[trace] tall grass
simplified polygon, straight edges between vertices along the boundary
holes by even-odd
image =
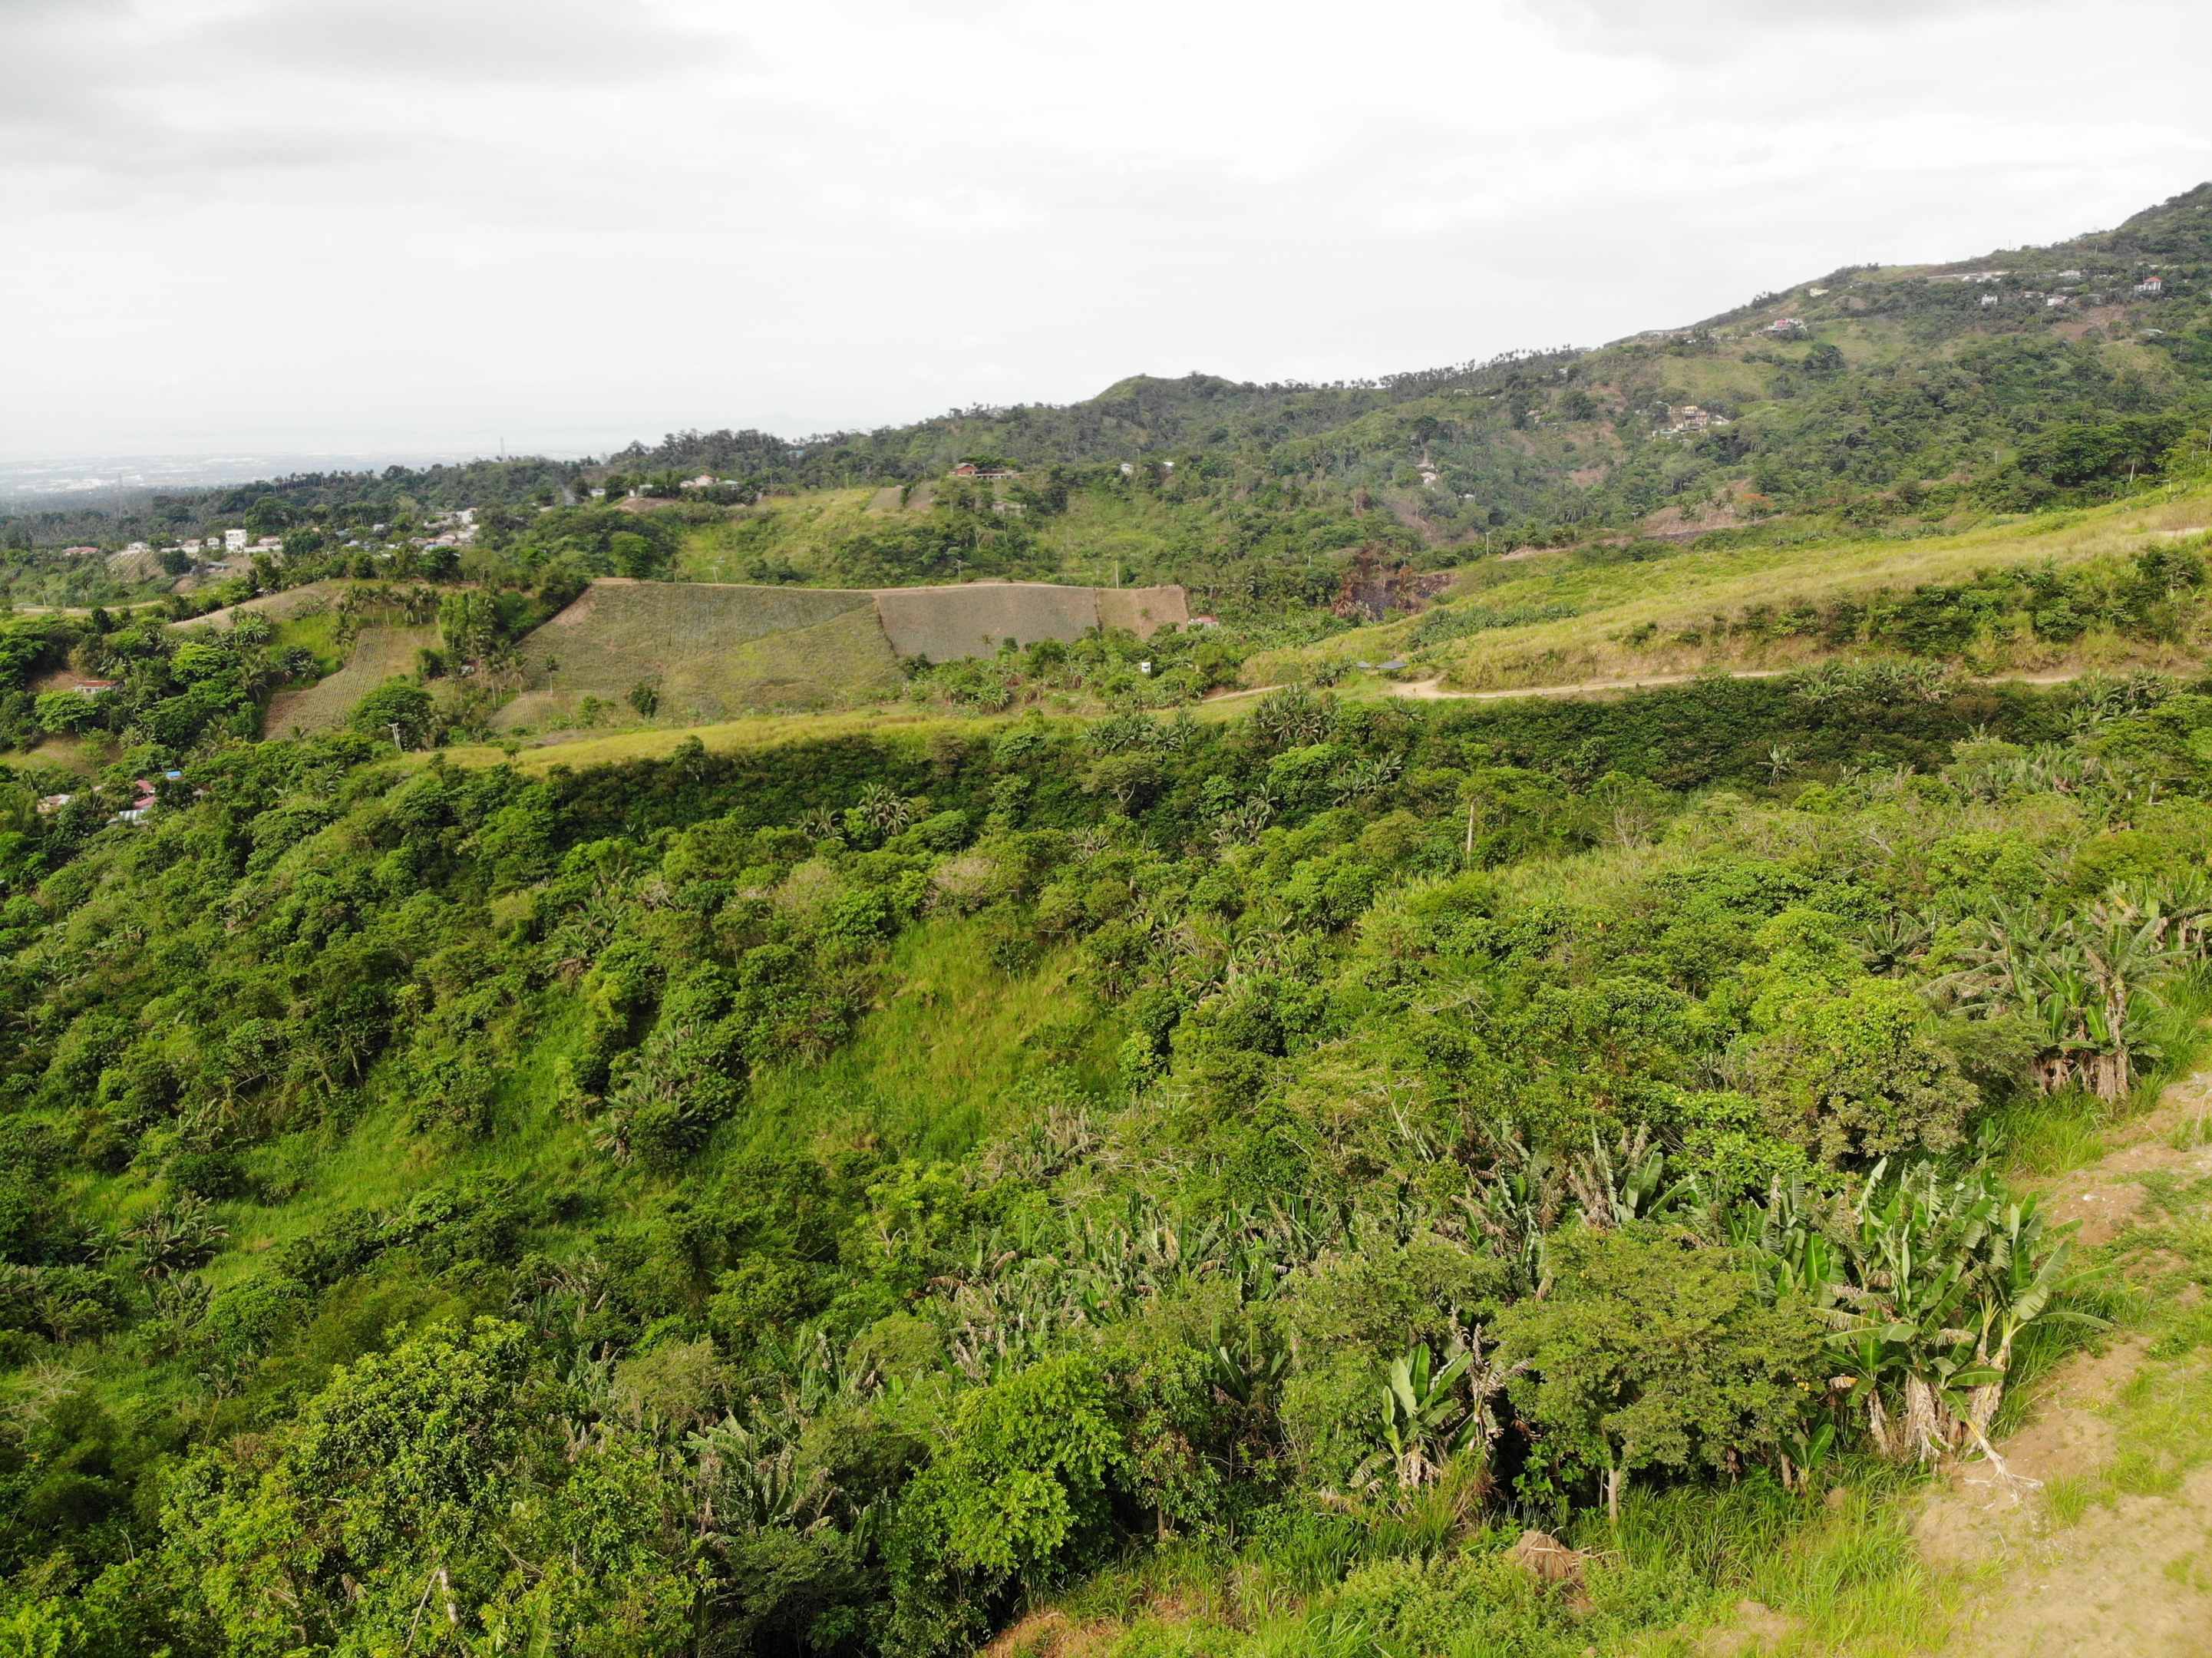
[[[756,1075],[748,1112],[729,1137],[757,1145],[819,1139],[848,1142],[871,1136],[902,1154],[926,1158],[957,1158],[988,1137],[1018,1127],[1028,1114],[1104,1096],[1115,1084],[1120,1028],[1093,1013],[1071,987],[1073,950],[1048,957],[1031,969],[1011,974],[994,963],[976,924],[956,920],[912,930],[898,943],[891,964],[896,988],[863,1024],[855,1040],[820,1062],[771,1067]]]
[[[1794,1650],[1903,1656],[1939,1643],[1960,1599],[1960,1581],[1925,1566],[1912,1544],[1909,1519],[1920,1480],[1907,1471],[1853,1465],[1839,1504],[1790,1495],[1763,1478],[1727,1487],[1632,1493],[1617,1527],[1594,1515],[1571,1527],[1562,1540],[1584,1552],[1583,1590],[1540,1587],[1510,1562],[1515,1525],[1468,1531],[1453,1525],[1415,1545],[1423,1516],[1394,1525],[1304,1511],[1274,1515],[1242,1541],[1186,1541],[1130,1557],[1037,1607],[1000,1651],[1076,1651],[1127,1658],[1273,1658],[1277,1655],[1388,1655],[1391,1658],[1565,1658],[1588,1652],[1693,1655],[1746,1598],[1763,1602],[1796,1627]]]

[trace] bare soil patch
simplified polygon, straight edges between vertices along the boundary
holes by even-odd
[[[2011,1472],[2039,1485],[2008,1488],[1978,1460],[1948,1467],[1914,1527],[1920,1551],[1931,1564],[1984,1572],[1985,1586],[1971,1598],[1950,1651],[1968,1658],[2198,1658],[2212,1654],[2212,1464],[2197,1461],[2185,1426],[2178,1442],[2145,1409],[2168,1399],[2185,1418],[2210,1359],[2201,1353],[2166,1364],[2141,1337],[2075,1355],[2034,1386],[2027,1422],[2001,1447]],[[2119,1143],[2098,1163],[2041,1181],[2046,1204],[2058,1218],[2081,1222],[2081,1240],[2092,1248],[2124,1236],[2145,1206],[2145,1176],[2212,1175],[2212,1146],[2172,1145],[2173,1131],[2203,1113],[2211,1073],[2200,1073],[2168,1090],[2157,1109],[2115,1132]]]

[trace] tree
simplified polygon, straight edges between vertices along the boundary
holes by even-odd
[[[40,694],[35,704],[35,718],[41,729],[52,732],[76,733],[100,722],[100,699],[69,689]]]
[[[528,1333],[514,1323],[480,1318],[465,1332],[445,1326],[339,1370],[277,1442],[202,1452],[177,1476],[166,1514],[168,1559],[185,1588],[186,1619],[237,1658],[272,1658],[303,1650],[465,1652],[547,1649],[608,1655],[676,1651],[688,1633],[690,1588],[679,1565],[658,1549],[662,1528],[652,1459],[611,1434],[572,1461],[543,1455],[548,1404],[531,1377]]]
[[[348,722],[351,729],[376,738],[396,738],[402,748],[419,748],[427,745],[432,735],[434,708],[429,694],[404,679],[394,678],[368,692],[356,708]]]
[[[625,577],[640,580],[652,579],[660,572],[665,557],[662,549],[649,537],[633,531],[621,531],[611,537],[611,548],[618,574]]]
[[[1554,1462],[1594,1468],[1601,1475],[1608,1513],[1617,1520],[1623,1483],[1638,1467],[1723,1467],[1776,1447],[1796,1415],[1800,1379],[1817,1370],[1820,1326],[1801,1301],[1768,1302],[1734,1252],[1703,1246],[1641,1224],[1611,1232],[1571,1227],[1550,1240],[1551,1293],[1510,1307],[1496,1321],[1494,1361],[1503,1370],[1522,1372],[1508,1386],[1517,1408],[1540,1431]]]
[[[450,593],[439,605],[439,622],[441,637],[452,653],[462,661],[479,662],[490,652],[498,637],[497,610],[490,596],[477,590]]]
[[[1095,1558],[1111,1538],[1114,1495],[1130,1478],[1131,1461],[1122,1430],[1113,1418],[1103,1369],[1087,1355],[1071,1354],[1042,1361],[962,1400],[949,1448],[916,1479],[902,1507],[894,1576],[910,1639],[935,1625],[935,1642],[974,1626],[970,1619],[1012,1582],[1040,1588],[1068,1570]]]

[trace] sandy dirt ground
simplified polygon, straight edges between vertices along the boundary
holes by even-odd
[[[2171,1394],[2212,1363],[2203,1348],[2172,1363],[2156,1363],[2146,1341],[2136,1338],[2073,1357],[2033,1388],[2027,1423],[2000,1448],[2010,1473],[2039,1484],[2008,1489],[1978,1460],[1950,1468],[1915,1526],[1921,1552],[1932,1564],[1964,1567],[1981,1574],[1948,1653],[1972,1658],[2192,1658],[2212,1654],[2212,1463],[2200,1464],[2176,1480],[2127,1479],[2128,1461],[2160,1446],[2124,1430],[2128,1411]],[[2144,1212],[2153,1185],[2188,1194],[2198,1224],[2212,1201],[2212,1145],[2174,1145],[2173,1130],[2206,1113],[2211,1072],[2171,1088],[2159,1110],[2119,1135],[2122,1143],[2097,1163],[2044,1182],[2045,1206],[2058,1219],[2081,1222],[2080,1243],[2089,1249],[2120,1238]]]

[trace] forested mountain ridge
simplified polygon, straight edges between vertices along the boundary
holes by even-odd
[[[1557,349],[1342,386],[1250,385],[1196,374],[1176,380],[1133,376],[1084,404],[961,411],[907,427],[787,444],[754,433],[680,434],[616,458],[625,470],[712,468],[809,486],[927,478],[969,454],[1034,468],[1173,459],[1179,471],[1232,481],[1237,494],[1311,479],[1401,500],[1430,539],[1453,539],[1496,525],[1534,531],[1585,524],[1623,527],[1727,479],[1784,504],[1881,510],[1868,499],[1963,477],[1990,504],[2034,504],[2136,465],[2147,472],[2206,402],[2212,379],[2212,184],[2131,216],[2116,230],[1938,266],[1849,268],[1680,329],[1642,334],[1594,351]],[[2149,422],[2106,440],[2059,436],[2038,448],[2037,434],[2132,418]],[[1730,422],[1660,439],[1689,404]]]
[[[1116,482],[1125,464],[1176,494],[1207,501],[1214,535],[1252,537],[1316,508],[1413,550],[1655,529],[1680,532],[1808,511],[1863,524],[2098,498],[2127,478],[2153,472],[2212,398],[2212,184],[2130,216],[2115,230],[1933,266],[1848,268],[1685,327],[1650,331],[1593,350],[1565,348],[1334,386],[1253,385],[1204,374],[1132,377],[1079,404],[961,410],[906,426],[794,439],[753,430],[676,434],[584,466],[535,460],[273,480],[234,490],[157,500],[126,521],[135,533],[187,533],[267,501],[267,523],[356,505],[421,512],[572,501],[611,472],[638,482],[704,472],[732,477],[744,493],[922,483],[965,458],[1002,461],[1079,490]],[[97,514],[9,519],[16,545],[97,534]]]

